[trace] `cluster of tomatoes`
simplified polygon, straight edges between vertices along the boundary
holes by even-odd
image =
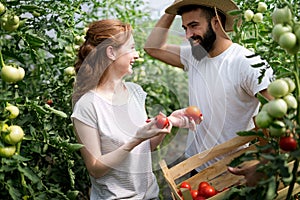
[[[299,51],[300,47],[300,22],[294,20],[297,20],[293,18],[292,13],[288,6],[287,6],[283,8],[276,8],[272,14],[272,20],[274,25],[272,31],[272,38],[284,49],[289,53],[293,55],[294,55]]]
[[[16,106],[9,103],[7,103],[2,116],[2,117],[6,119],[4,121],[0,121],[0,155],[1,157],[5,157],[7,158],[13,156],[16,152],[17,148],[17,144],[21,142],[23,140],[24,136],[24,132],[22,128],[20,126],[16,125],[11,125],[9,126],[6,122],[12,119],[15,119],[19,114],[19,108]]]
[[[289,151],[294,151],[297,147],[297,141],[291,134],[287,132],[287,127],[283,120],[287,114],[290,109],[291,113],[297,109],[298,104],[296,99],[292,92],[295,90],[295,84],[291,78],[286,77],[286,78],[277,79],[268,85],[267,91],[270,95],[274,97],[274,99],[269,101],[262,106],[260,111],[257,115],[255,119],[256,124],[259,128],[268,129],[270,137],[280,138],[279,146],[282,150]]]
[[[211,184],[205,181],[200,182],[197,189],[192,189],[191,185],[187,181],[183,181],[180,185],[178,191],[179,196],[184,200],[183,193],[182,195],[181,189],[185,188],[189,190],[190,191],[190,195],[192,199],[193,200],[204,200],[209,198],[225,190],[224,188],[222,191],[220,191],[216,190]]]
[[[17,30],[20,25],[21,22],[19,16],[14,14],[14,13],[9,10],[0,2],[0,16],[1,16],[0,20],[0,24],[3,29],[7,31],[13,31]]]
[[[259,23],[263,21],[263,11],[264,13],[267,9],[267,7],[266,3],[262,2],[260,2],[258,3],[257,12],[255,13],[250,9],[246,10],[244,13],[245,22],[246,21],[252,21],[256,23]]]

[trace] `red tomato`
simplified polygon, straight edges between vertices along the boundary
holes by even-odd
[[[157,119],[156,126],[161,129],[162,129],[168,126],[169,125],[169,121],[168,118],[162,115],[157,115],[156,118]]]
[[[195,106],[190,106],[185,109],[185,115],[188,117],[192,117],[196,122],[202,115],[202,114],[199,108]]]
[[[297,142],[295,138],[294,140],[294,138],[290,136],[285,136],[287,137],[281,137],[279,143],[280,148],[285,151],[292,151],[296,150],[297,146]]]
[[[187,182],[185,181],[181,183],[180,188],[186,188],[190,190],[191,192],[191,185]]]
[[[206,197],[204,198],[209,198],[217,194],[217,193],[214,187],[210,185],[208,186],[206,186],[202,187],[200,191],[198,191],[198,194],[201,196]]]
[[[191,190],[191,195],[193,200],[197,198],[196,197],[198,196],[198,190]]]
[[[201,189],[202,190],[203,187],[209,186],[211,185],[207,182],[203,181],[199,183],[198,188],[198,193]]]
[[[180,189],[178,189],[177,192],[180,197],[182,197],[182,193]]]
[[[53,104],[53,100],[52,99],[48,99],[47,102],[47,104],[51,106]]]

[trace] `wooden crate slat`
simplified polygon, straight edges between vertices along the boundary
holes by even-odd
[[[203,152],[195,155],[176,165],[171,168],[170,169],[170,174],[173,179],[176,179],[188,173],[194,169],[200,166],[214,158],[235,150],[239,147],[255,139],[257,137],[253,136],[238,136],[228,141]]]

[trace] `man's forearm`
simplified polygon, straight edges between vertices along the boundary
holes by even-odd
[[[156,24],[154,28],[150,34],[145,44],[145,48],[158,48],[165,44],[167,39],[168,31],[173,22],[176,15],[166,14],[168,13],[164,14]]]

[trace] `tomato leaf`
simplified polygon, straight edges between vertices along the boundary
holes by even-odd
[[[236,133],[238,134],[236,135],[243,136],[256,136],[263,137],[264,135],[262,132],[258,131],[241,131]]]
[[[256,96],[262,105],[263,105],[269,102],[269,100],[264,97],[259,91]]]

